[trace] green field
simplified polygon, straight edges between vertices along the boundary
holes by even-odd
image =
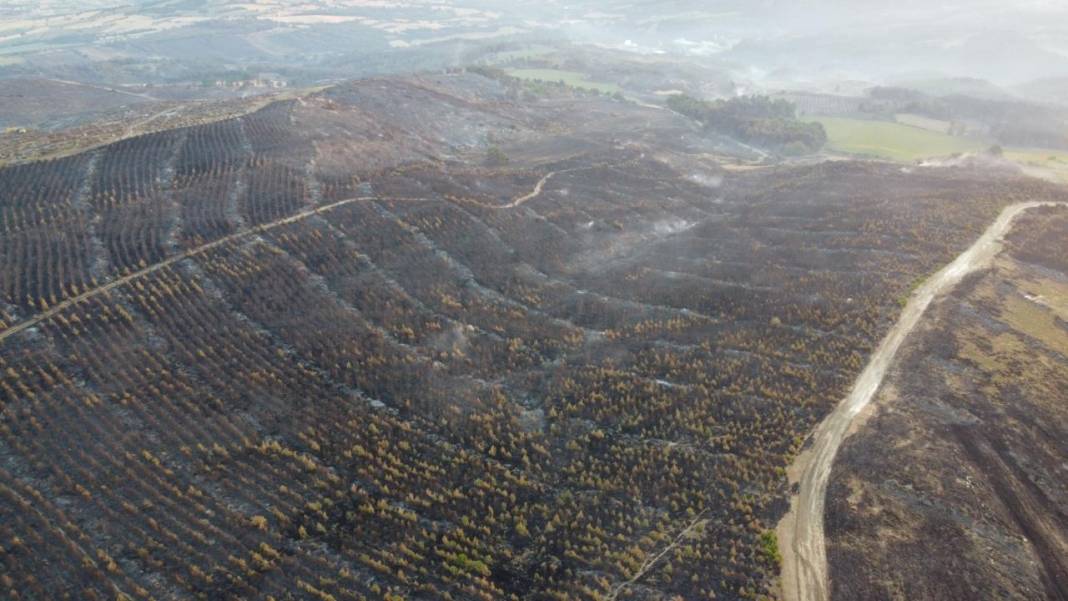
[[[566,84],[578,88],[594,90],[605,93],[614,93],[620,91],[619,86],[615,84],[595,81],[590,80],[588,75],[579,72],[551,69],[510,69],[506,71],[511,76],[526,80],[553,82],[562,81]]]
[[[900,161],[913,161],[918,159],[959,153],[980,151],[990,146],[990,141],[974,138],[957,137],[899,123],[845,118],[820,118],[814,120],[823,124],[827,132],[829,149],[850,154],[866,155]]]
[[[1019,148],[1006,148],[1003,154],[1006,158],[1022,166],[1028,173],[1063,183],[1068,183],[1068,151],[1060,150]]]
[[[830,117],[814,119],[824,125],[828,136],[828,150],[905,162],[927,158],[945,156],[956,153],[981,152],[992,146],[995,142],[978,138],[953,136],[917,126],[893,122]],[[1006,147],[1004,151],[1004,158],[1019,165],[1030,175],[1068,184],[1068,151],[1037,148]]]
[[[910,126],[943,134],[949,132],[952,125],[949,121],[938,120],[914,114],[903,113],[894,115],[896,122],[903,125]]]

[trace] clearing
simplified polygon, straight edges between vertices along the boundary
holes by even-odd
[[[976,138],[956,137],[910,125],[892,122],[832,117],[815,119],[827,130],[829,149],[841,152],[909,162],[929,157],[980,151],[990,146],[990,141]]]

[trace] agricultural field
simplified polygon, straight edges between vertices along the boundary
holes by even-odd
[[[899,113],[894,115],[895,121],[903,125],[914,127],[942,134],[948,134],[952,125],[952,122],[927,117],[920,115],[905,113]]]
[[[994,597],[1007,600],[1062,599],[1068,592],[1068,526],[1064,518],[1068,502],[1064,458],[1068,406],[1068,210],[1062,207],[1030,210],[1017,221],[992,269],[970,276],[955,293],[933,307],[922,330],[915,333],[879,395],[876,412],[844,446],[833,471],[827,501],[827,539],[834,599],[861,600],[880,598],[970,599]]]
[[[830,150],[845,153],[908,162],[926,158],[946,156],[957,153],[979,152],[992,145],[989,141],[973,138],[952,136],[912,124],[838,117],[822,117],[814,120],[823,124],[828,136]]]
[[[1041,149],[1007,148],[1004,154],[1005,158],[1021,166],[1025,173],[1053,181],[1068,184],[1068,152],[1059,150]]]
[[[992,141],[971,137],[951,136],[939,131],[949,123],[904,114],[896,116],[897,122],[831,117],[822,117],[815,120],[823,124],[828,136],[828,151],[903,162],[913,162],[928,158],[941,158],[960,153],[982,153],[993,145]],[[1057,183],[1068,183],[1068,153],[1062,150],[1039,148],[1006,147],[1002,155],[1008,165],[1014,165],[1027,175]]]
[[[1004,205],[1024,199],[1064,199],[1068,193],[1044,182],[967,169],[902,171],[897,165],[846,161],[728,172],[707,158],[707,142],[679,115],[598,96],[563,94],[521,101],[520,84],[454,73],[357,81],[212,122],[152,132],[60,158],[7,166],[0,173],[0,588],[14,599],[590,600],[768,599],[778,595],[779,553],[773,531],[789,493],[785,470],[815,424],[839,401],[900,308],[895,300],[970,244]],[[491,168],[483,159],[491,136],[509,162]]]
[[[554,69],[508,69],[507,73],[512,76],[524,80],[556,83],[562,82],[569,86],[582,89],[593,90],[604,93],[616,93],[622,89],[616,84],[601,82],[591,80],[589,75],[580,72]]]

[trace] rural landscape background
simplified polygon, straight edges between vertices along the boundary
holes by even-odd
[[[1045,1],[714,2],[395,0],[0,1],[0,597],[23,600],[585,600],[1068,599],[1068,7]]]

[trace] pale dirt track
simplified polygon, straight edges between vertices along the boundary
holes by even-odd
[[[617,162],[605,162],[587,166],[571,168],[557,171],[550,171],[537,182],[531,192],[518,197],[506,204],[501,205],[495,204],[491,204],[469,199],[464,201],[484,208],[497,210],[518,208],[527,202],[538,198],[543,192],[545,186],[550,180],[558,175],[592,170],[602,168],[618,168],[633,162],[634,160],[629,160]]]
[[[131,92],[117,88],[111,87],[100,86],[87,83],[61,79],[50,79],[46,80],[68,85],[89,88],[112,93],[122,95],[141,98],[146,100],[155,101],[160,101],[160,99],[147,94]]]
[[[634,159],[630,160],[615,162],[605,162],[592,165],[549,172],[538,181],[531,192],[517,198],[508,204],[500,205],[481,205],[489,208],[502,209],[510,209],[519,207],[525,203],[538,197],[542,194],[545,185],[553,178],[558,175],[593,170],[601,168],[618,168],[633,162]]]
[[[520,206],[526,202],[541,195],[544,185],[559,172],[554,171],[541,178],[537,183],[533,191],[527,194],[517,198],[510,203],[502,206],[499,208],[515,208]]]
[[[1001,249],[1001,240],[1019,214],[1035,207],[1066,204],[1050,202],[1029,202],[1011,205],[1003,210],[996,220],[972,246],[948,265],[925,281],[912,295],[898,320],[883,340],[856,381],[850,393],[818,427],[812,437],[812,445],[798,456],[790,470],[790,480],[800,482],[800,493],[791,500],[790,510],[776,528],[783,557],[782,583],[784,600],[789,601],[827,601],[830,594],[824,534],[825,495],[832,466],[839,447],[852,426],[864,420],[856,418],[872,400],[897,352],[933,300],[950,291],[967,275],[988,265]]]

